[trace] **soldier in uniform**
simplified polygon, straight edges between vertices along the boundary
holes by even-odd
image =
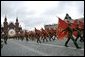
[[[25,29],[25,33],[26,41],[28,41],[28,33]]]
[[[83,30],[79,28],[79,23],[76,28],[73,30],[78,32],[78,34],[75,40],[77,41],[77,40],[80,36],[80,42],[83,42],[84,40],[82,36],[81,35],[81,30]]]
[[[37,43],[41,43],[40,38],[39,29],[38,31],[35,27],[35,34],[37,35],[35,35],[37,39]]]
[[[41,30],[41,34],[43,35],[41,35],[44,43],[45,39],[46,41],[47,42],[48,42],[47,38],[48,34],[47,35],[46,29],[45,31],[42,27]]]
[[[4,43],[7,44],[7,42],[8,36],[6,32],[4,35]]]
[[[3,43],[2,45],[3,41],[1,39],[1,48],[3,47]]]
[[[76,47],[76,48],[80,48],[72,35],[73,34],[73,30],[71,28],[71,23],[69,23],[67,28],[64,30],[62,31],[68,31],[68,35],[67,36],[68,38],[66,42],[65,41],[65,46],[68,47],[67,45],[70,39],[72,40]]]

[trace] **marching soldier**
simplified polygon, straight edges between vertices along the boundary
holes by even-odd
[[[35,35],[37,39],[37,43],[41,43],[40,38],[39,32],[35,27],[35,34],[37,35]]]
[[[26,30],[25,29],[25,33],[26,41],[28,41],[28,34]]]
[[[76,48],[80,48],[75,40],[72,35],[73,34],[73,30],[71,28],[71,23],[69,23],[67,28],[64,30],[62,31],[68,31],[68,35],[67,36],[68,38],[66,42],[65,41],[65,46],[68,47],[67,45],[70,39],[72,40],[76,47]]]
[[[1,48],[3,47],[3,43],[2,45],[3,41],[1,39]]]
[[[46,40],[46,42],[48,42],[47,38],[48,34],[47,35],[46,29],[45,31],[42,27],[41,30],[41,31],[43,42]]]
[[[6,32],[4,35],[4,43],[7,44],[7,42],[8,36]]]
[[[77,41],[77,40],[80,36],[80,40],[81,42],[84,41],[83,37],[81,35],[81,30],[83,30],[79,28],[79,23],[76,28],[73,30],[78,32],[78,34],[75,40]]]

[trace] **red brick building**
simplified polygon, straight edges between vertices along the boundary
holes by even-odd
[[[16,35],[17,37],[18,34],[22,29],[23,28],[19,26],[18,18],[16,18],[16,22],[14,24],[13,22],[9,23],[7,22],[7,18],[5,17],[3,24],[3,26],[1,26],[1,33],[3,33],[10,36],[11,34],[12,36]],[[15,35],[13,35],[13,34],[14,34]]]

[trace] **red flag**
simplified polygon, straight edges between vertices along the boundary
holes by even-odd
[[[76,31],[74,31],[73,34],[76,38],[78,36],[78,32]]]
[[[72,29],[75,29],[77,27],[78,21],[77,20],[73,20],[73,22],[71,26]]]
[[[74,29],[76,28],[78,24],[78,20],[74,20],[74,22],[72,24],[71,28]],[[79,22],[79,26],[78,27],[79,29],[83,29],[84,27],[84,23],[80,21]],[[76,31],[74,31],[73,34],[76,38],[78,36],[78,32]]]
[[[68,24],[64,21],[59,18],[58,17],[59,21],[57,31],[57,38],[63,40],[61,39],[65,39],[63,38],[67,35],[67,31],[63,31],[62,33],[62,30],[66,29],[68,26]]]

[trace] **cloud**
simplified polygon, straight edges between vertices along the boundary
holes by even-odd
[[[64,18],[66,13],[70,13],[68,14],[74,19],[76,19],[83,16],[84,12],[84,1],[1,1],[1,22],[5,21],[4,20],[5,14],[7,16],[8,20],[8,22],[13,21],[13,22],[16,21],[16,17],[20,18],[19,19],[20,25],[25,29],[26,28],[30,30],[31,27],[33,29],[35,27],[39,28],[45,26],[43,25],[49,24],[58,23],[58,21],[57,17],[61,17],[63,19]]]
[[[47,9],[45,12],[43,12],[43,15],[49,15],[50,16],[50,15],[61,15],[61,16],[63,15],[64,17],[67,12],[69,15],[72,15],[73,18],[76,18],[76,16],[75,15],[77,15],[77,18],[79,18],[78,16],[80,15],[80,16],[83,15],[84,12],[84,2],[83,1],[61,1],[58,5],[55,5],[55,7],[53,7],[51,9]],[[57,7],[56,7],[57,6]]]

